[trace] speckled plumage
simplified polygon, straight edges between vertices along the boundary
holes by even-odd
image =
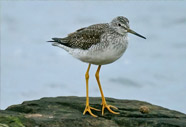
[[[54,43],[52,45],[57,46],[63,48],[73,56],[81,61],[93,64],[100,65],[107,64],[111,63],[120,58],[125,51],[127,47],[128,44],[127,33],[129,29],[129,20],[123,16],[119,16],[115,18],[109,23],[107,23],[97,24],[82,28],[72,33],[68,34],[68,36],[64,38],[52,38]]]
[[[107,24],[95,24],[97,25],[93,25],[88,27],[82,28],[74,32],[69,34],[67,37],[63,38],[53,38],[54,41],[58,41],[57,42],[62,44],[71,48],[77,48],[81,49],[86,50],[92,46],[94,44],[96,44],[100,42],[101,36],[108,28],[110,26]]]

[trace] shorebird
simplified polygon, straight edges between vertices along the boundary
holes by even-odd
[[[128,33],[131,33],[140,37],[146,39],[145,37],[141,35],[130,29],[129,25],[129,21],[126,17],[120,16],[119,16],[115,18],[109,23],[104,23],[91,25],[87,27],[82,28],[72,33],[68,34],[68,36],[64,38],[52,38],[52,41],[51,41],[53,46],[57,46],[64,49],[74,57],[84,62],[88,63],[88,67],[86,73],[85,72],[86,86],[86,105],[84,110],[83,115],[87,112],[94,117],[98,117],[94,114],[93,114],[91,110],[101,111],[98,109],[94,108],[89,105],[89,95],[88,88],[89,72],[91,65],[91,64],[98,65],[97,72],[96,70],[95,76],[98,84],[102,99],[102,115],[104,115],[104,110],[105,108],[110,112],[114,114],[119,114],[119,113],[112,110],[111,108],[116,109],[117,109],[117,107],[110,105],[107,104],[104,96],[99,77],[99,73],[102,65],[109,64],[119,59],[123,54],[127,48],[128,42]]]

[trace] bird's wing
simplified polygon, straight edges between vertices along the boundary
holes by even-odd
[[[73,48],[77,48],[85,50],[89,48],[93,45],[101,42],[100,41],[101,36],[109,26],[108,24],[95,24],[97,25],[92,25],[88,27],[82,28],[78,30],[73,33],[70,33],[67,37],[63,38],[51,38],[55,41],[53,42],[57,42],[63,45]]]

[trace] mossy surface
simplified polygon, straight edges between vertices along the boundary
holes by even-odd
[[[26,101],[21,104],[17,105],[13,105],[9,107],[5,110],[0,110],[0,127],[60,127],[66,127],[70,126],[75,127],[85,127],[89,126],[96,127],[100,126],[103,127],[146,127],[186,127],[186,115],[182,113],[164,108],[159,106],[153,105],[149,103],[135,100],[121,100],[110,98],[106,98],[108,104],[114,105],[114,106],[118,107],[118,110],[113,110],[120,113],[119,115],[112,114],[106,110],[104,116],[101,115],[101,112],[93,111],[92,112],[99,117],[95,118],[88,114],[84,115],[82,113],[85,107],[85,103],[86,97],[52,97],[50,98],[43,98],[39,100],[30,101]],[[90,99],[90,105],[95,108],[101,109],[101,99],[95,97]],[[148,113],[140,113],[140,106],[145,106],[149,109]]]
[[[15,127],[24,127],[24,126],[18,116],[4,116],[2,117],[1,115],[0,120],[1,125],[0,123],[1,126],[5,126],[6,127],[6,126]]]

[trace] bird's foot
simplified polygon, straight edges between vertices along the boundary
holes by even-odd
[[[115,109],[119,109],[116,107],[111,105],[107,105],[105,101],[104,104],[102,101],[102,117],[104,114],[104,110],[106,107],[108,111],[114,114],[120,114],[117,112],[113,112],[115,111],[111,110],[111,108]]]
[[[96,111],[100,111],[101,110],[88,106],[90,105],[86,105],[85,109],[83,113],[84,116],[86,112],[89,112],[90,115],[94,117],[98,117],[92,113],[91,109]]]

